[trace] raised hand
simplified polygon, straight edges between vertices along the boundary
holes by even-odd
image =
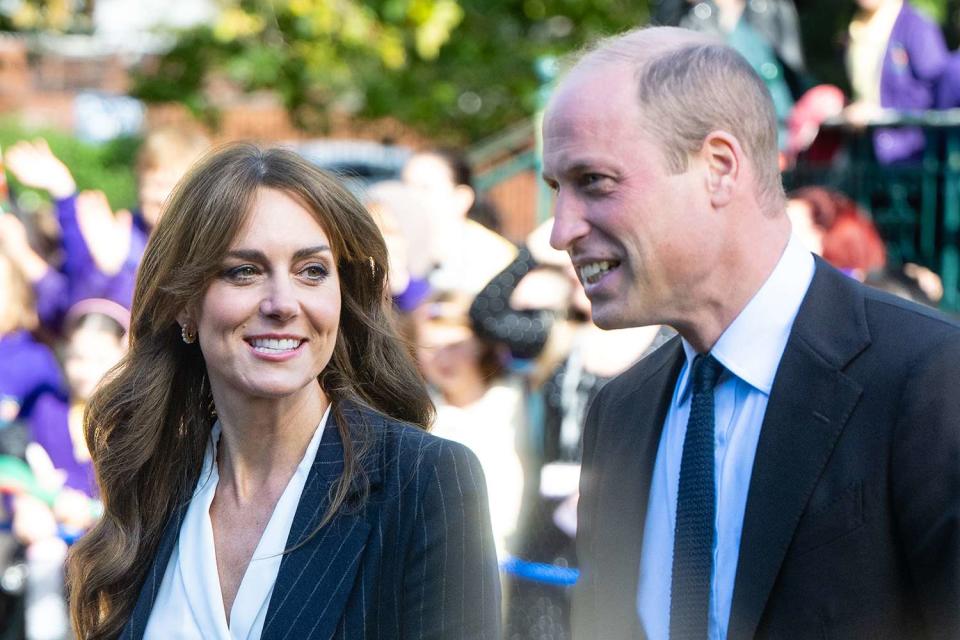
[[[30,282],[34,283],[41,279],[50,266],[33,249],[29,243],[26,229],[22,222],[13,214],[0,212],[0,249],[8,255],[19,267]]]
[[[29,187],[46,190],[52,197],[59,199],[68,197],[76,191],[76,184],[70,171],[52,152],[44,139],[38,138],[32,142],[20,141],[8,149],[4,156],[7,169],[23,184]]]
[[[132,217],[129,211],[123,210],[114,215],[105,194],[99,190],[82,192],[77,196],[76,205],[77,222],[87,247],[99,270],[108,275],[112,275],[119,272],[129,254],[131,238]]]

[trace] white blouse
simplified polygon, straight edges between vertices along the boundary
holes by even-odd
[[[184,518],[177,543],[172,552],[144,634],[145,640],[255,640],[260,638],[281,560],[301,495],[317,452],[329,413],[328,407],[310,442],[302,459],[278,501],[243,577],[232,606],[229,627],[225,616],[216,561],[213,533],[209,512],[219,480],[216,456],[221,427],[218,421],[214,426],[205,455],[200,479]]]

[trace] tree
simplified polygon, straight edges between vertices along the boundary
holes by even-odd
[[[236,0],[224,3],[218,23],[181,33],[177,45],[153,68],[139,74],[135,94],[148,101],[176,100],[209,117],[215,113],[205,88],[212,77],[224,76],[245,91],[276,90],[298,124],[309,130],[323,132],[334,109],[364,117],[391,115],[443,142],[463,142],[483,137],[534,113],[539,80],[534,67],[540,57],[567,52],[597,34],[617,31],[646,21],[646,4],[623,0],[597,0],[587,3],[576,0],[335,0]]]

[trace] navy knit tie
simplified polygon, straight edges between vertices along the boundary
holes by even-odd
[[[682,453],[677,501],[672,571],[670,617],[670,640],[703,640],[707,638],[714,537],[715,533],[714,424],[714,388],[724,368],[712,355],[697,355],[692,364],[693,396]]]

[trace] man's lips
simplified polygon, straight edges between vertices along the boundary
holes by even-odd
[[[584,285],[590,285],[595,284],[601,280],[605,275],[619,266],[620,262],[615,260],[605,259],[601,259],[591,260],[577,260],[576,268],[579,278]]]

